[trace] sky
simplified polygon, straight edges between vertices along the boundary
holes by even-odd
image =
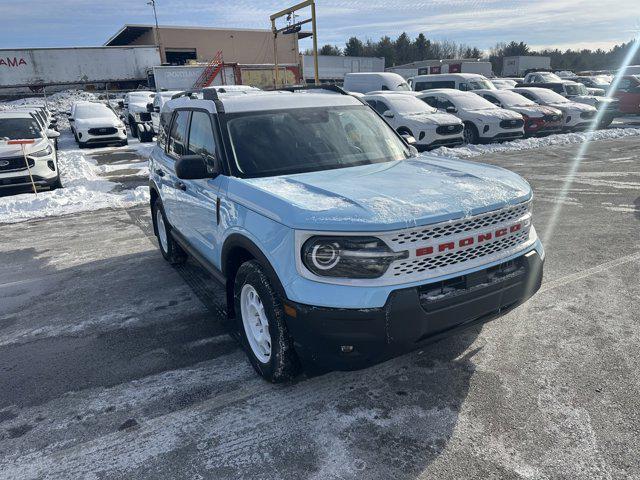
[[[404,30],[413,38],[422,31],[429,39],[450,40],[487,50],[498,42],[523,41],[535,48],[552,47],[565,48],[606,48],[631,40],[640,29],[640,0],[333,0],[317,0],[319,45],[330,43],[342,47],[350,36],[375,40],[386,34],[395,39]],[[101,45],[125,24],[149,24],[153,22],[152,10],[145,0],[55,0],[0,0],[0,48],[15,48]],[[198,26],[254,28],[269,28],[269,15],[299,1],[292,0],[156,0],[159,24]],[[302,50],[311,47],[311,42],[307,40],[299,42]]]

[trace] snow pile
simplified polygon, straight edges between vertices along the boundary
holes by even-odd
[[[58,125],[60,129],[68,129],[69,125],[67,117],[64,113],[70,110],[74,102],[81,101],[97,101],[97,96],[93,93],[80,90],[66,90],[47,96],[47,103],[51,112],[58,112]],[[0,111],[10,109],[15,106],[34,104],[43,104],[45,100],[43,96],[38,96],[0,103]]]
[[[149,187],[139,187],[133,190],[118,192],[113,191],[117,184],[104,179],[98,176],[93,166],[79,150],[61,151],[58,158],[62,177],[63,189],[38,193],[37,197],[32,193],[4,197],[0,197],[0,223],[13,223],[27,220],[109,208],[123,208],[145,203],[149,201]]]
[[[430,152],[428,154],[443,157],[463,158],[480,156],[491,153],[519,151],[552,146],[564,146],[576,144],[580,144],[591,141],[617,139],[632,136],[640,136],[640,128],[617,128],[613,129],[598,130],[594,132],[558,134],[539,138],[529,138],[517,140],[505,143],[498,143],[482,145],[468,145],[464,147],[448,148],[444,146]]]

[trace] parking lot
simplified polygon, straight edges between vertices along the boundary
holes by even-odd
[[[474,158],[512,169],[528,179],[535,191],[534,222],[548,252],[544,282],[540,292],[528,303],[496,321],[371,368],[354,372],[334,372],[282,385],[267,384],[256,375],[229,332],[218,285],[194,262],[174,269],[159,255],[147,206],[109,209],[4,225],[0,229],[0,457],[0,479],[74,478],[357,479],[372,478],[569,478],[573,479],[640,478],[640,421],[637,299],[640,294],[640,136],[593,142],[564,196],[560,195],[580,144],[490,154]],[[101,174],[127,190],[144,184],[144,172],[135,149],[89,152]]]

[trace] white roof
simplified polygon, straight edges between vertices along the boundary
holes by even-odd
[[[303,95],[297,95],[289,92],[276,91],[272,92],[260,92],[252,95],[232,96],[221,96],[226,113],[230,113],[297,108],[325,107],[338,106],[355,106],[362,105],[362,102],[350,95],[330,95],[319,93],[310,93]]]
[[[23,111],[11,110],[7,110],[3,111],[0,111],[0,118],[33,118],[30,112],[22,110]]]
[[[424,90],[419,93],[419,97],[436,94],[445,95],[450,97],[476,95],[471,91],[464,91],[453,89],[441,88],[443,89],[434,89]]]
[[[413,77],[414,82],[415,81],[427,78],[430,79],[445,79],[450,78],[471,79],[475,79],[479,78],[484,79],[488,78],[481,74],[471,73],[444,73],[442,74],[428,74],[420,75]]]

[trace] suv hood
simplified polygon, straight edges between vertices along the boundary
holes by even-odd
[[[497,120],[520,120],[523,118],[520,114],[513,111],[500,108],[496,108],[494,109],[470,110],[467,111],[471,114],[477,119],[485,122],[489,122]]]
[[[0,159],[10,157],[22,156],[22,150],[21,145],[8,145],[6,141],[0,140]],[[47,138],[43,138],[41,139],[36,139],[34,143],[25,145],[25,151],[28,156],[33,153],[47,148],[51,144]]]
[[[595,110],[595,107],[582,103],[574,101],[569,102],[556,104],[547,104],[548,106],[560,109],[564,111],[577,111],[581,113],[586,112],[591,112]]]
[[[101,117],[85,119],[77,119],[75,122],[75,128],[94,128],[115,127],[118,125],[123,124],[121,120],[115,117],[111,116],[104,116],[106,117]]]
[[[495,166],[423,155],[406,160],[309,173],[252,179],[229,178],[228,194],[231,199],[278,222],[295,229],[305,230],[369,232],[401,229],[461,218],[482,213],[525,201],[532,197],[530,185],[515,173]]]
[[[447,113],[436,113],[430,114],[426,113],[424,114],[420,114],[408,115],[404,117],[405,123],[409,123],[417,125],[431,125],[435,126],[448,125],[455,125],[463,123],[459,118]]]
[[[529,106],[510,106],[506,108],[516,112],[527,116],[533,118],[540,118],[546,115],[555,115],[553,114],[561,115],[561,113],[549,107],[538,105],[533,105]]]

